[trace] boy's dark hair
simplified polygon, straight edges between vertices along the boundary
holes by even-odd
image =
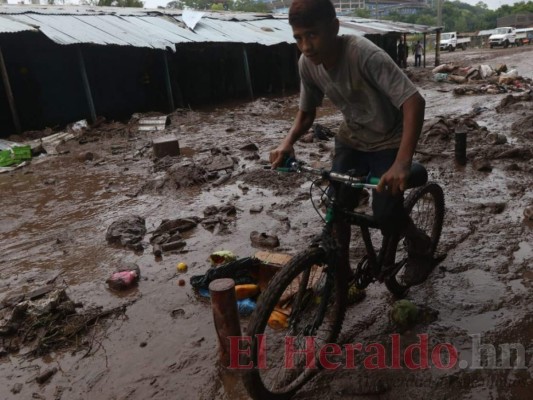
[[[336,12],[331,0],[294,0],[291,5],[289,11],[289,23],[291,26],[308,27],[314,25],[319,22],[328,22],[336,18]]]

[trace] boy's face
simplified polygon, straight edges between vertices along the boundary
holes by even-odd
[[[318,65],[323,64],[327,67],[331,66],[335,60],[337,48],[336,41],[339,26],[337,18],[329,22],[320,22],[313,25],[304,27],[298,26],[292,26],[293,34],[299,49],[313,64]]]

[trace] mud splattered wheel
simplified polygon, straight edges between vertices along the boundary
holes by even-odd
[[[433,257],[438,245],[442,230],[445,210],[444,196],[442,188],[438,184],[430,182],[423,186],[412,190],[404,202],[404,206],[417,228],[421,230],[430,237],[431,241],[430,255]],[[395,257],[396,273],[385,280],[385,283],[390,292],[399,297],[404,295],[410,286],[404,279],[405,267],[407,259],[407,247],[403,236],[397,244]],[[427,268],[433,268],[433,265]]]
[[[245,387],[253,399],[288,399],[304,384],[314,376],[321,368],[318,356],[320,350],[326,343],[332,343],[336,340],[342,325],[346,308],[347,279],[341,276],[340,269],[329,266],[325,261],[325,251],[320,248],[309,248],[292,259],[273,279],[258,301],[256,309],[252,315],[247,330],[247,335],[251,337],[250,358],[253,368],[245,371],[243,378]],[[305,354],[294,354],[291,358],[286,346],[296,352],[308,349],[314,345],[315,350],[309,360]]]

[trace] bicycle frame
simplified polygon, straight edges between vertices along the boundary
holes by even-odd
[[[396,269],[393,263],[394,258],[389,249],[395,250],[399,238],[388,236],[383,236],[382,245],[378,254],[372,243],[370,233],[370,229],[381,229],[380,225],[373,216],[363,213],[346,210],[339,206],[334,197],[330,198],[331,202],[327,207],[325,219],[325,225],[321,237],[321,244],[325,249],[330,259],[337,251],[337,247],[336,242],[331,240],[333,236],[335,222],[339,219],[343,220],[351,226],[359,226],[365,246],[370,275],[362,282],[359,288],[361,289],[367,286],[375,279],[382,282],[390,272],[395,272]],[[339,182],[347,186],[359,189],[364,188],[376,189],[379,178],[365,177],[355,177],[350,175],[333,172],[322,169],[311,168],[297,161],[290,161],[289,167],[281,169],[282,171],[305,172],[320,176],[325,179],[331,182]],[[391,264],[388,269],[383,269],[383,265]]]

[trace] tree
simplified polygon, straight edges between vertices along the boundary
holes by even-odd
[[[367,8],[359,8],[353,12],[352,15],[363,18],[370,18],[371,16],[371,11]]]

